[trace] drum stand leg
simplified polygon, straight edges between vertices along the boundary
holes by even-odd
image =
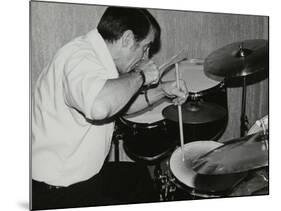
[[[168,172],[163,172],[161,168],[160,163],[156,164],[154,172],[156,185],[157,185],[157,189],[159,190],[159,197],[160,201],[169,201],[174,200],[174,193],[176,189],[176,187],[170,180],[170,178]]]
[[[115,162],[119,162],[119,140],[117,137],[114,141],[114,158]]]
[[[115,124],[115,128],[113,136],[114,152],[114,160],[115,162],[119,162],[120,161],[119,144],[122,139],[123,141],[123,135],[120,131],[118,127]]]
[[[245,135],[249,127],[249,124],[248,119],[245,113],[246,107],[246,78],[244,75],[243,80],[243,86],[242,91],[243,89],[242,96],[242,101],[241,114],[240,123],[241,121],[240,128],[240,137],[246,136]]]
[[[157,163],[154,170],[155,181],[157,189],[158,191],[159,189],[159,200],[161,201],[165,201],[164,198],[165,200],[165,195],[163,191],[163,182],[164,176],[163,178],[162,170],[160,164],[161,163]]]

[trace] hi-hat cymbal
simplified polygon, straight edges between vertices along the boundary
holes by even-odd
[[[205,59],[204,66],[204,70],[207,76],[211,78],[216,80],[220,80],[224,78],[231,78],[245,76],[261,71],[268,71],[268,40],[257,39],[255,40],[247,40],[230,44],[223,47],[213,52]]]
[[[246,136],[241,138],[235,139],[229,141],[225,144],[209,152],[193,161],[192,162],[192,169],[200,174],[207,174],[211,175],[222,174],[230,174],[234,173],[243,172],[261,167],[268,166],[268,135],[261,133],[255,133],[257,134]]]
[[[226,117],[227,113],[226,109],[216,104],[208,102],[194,101],[188,101],[182,105],[182,117],[183,123],[190,124],[200,124],[212,122],[218,120],[220,120]],[[178,111],[177,106],[173,105],[170,105],[163,110],[162,113],[165,118],[173,121],[178,122]]]

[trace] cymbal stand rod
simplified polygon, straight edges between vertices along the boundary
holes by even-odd
[[[263,129],[263,133],[266,137],[267,130],[266,132],[266,128],[264,122],[265,121],[261,121],[261,124]],[[268,143],[266,139],[264,139],[264,142],[267,152],[269,148]]]
[[[246,76],[244,76],[243,79],[242,97],[242,101],[241,114],[240,123],[241,121],[240,128],[240,137],[243,137],[246,133],[246,132],[248,129],[248,119],[245,113],[246,107],[246,87],[247,89],[246,84]]]
[[[179,120],[180,136],[181,148],[182,154],[182,158],[183,162],[185,160],[184,155],[184,141],[183,128],[182,113],[182,109],[181,105],[178,105],[178,114]],[[176,80],[177,84],[177,88],[179,89],[180,87],[179,76],[179,72],[178,63],[175,63]]]

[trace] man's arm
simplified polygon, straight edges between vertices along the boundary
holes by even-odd
[[[102,89],[97,96],[93,104],[92,112],[93,119],[98,120],[106,119],[115,115],[116,114],[130,102],[128,101],[134,100],[134,96],[139,93],[138,92],[142,86],[147,85],[159,80],[159,71],[157,67],[153,61],[148,61],[143,64],[141,69],[136,72],[134,71],[129,72],[122,75],[117,79],[108,79]]]
[[[96,120],[100,120],[108,118],[114,115],[120,111],[138,91],[141,87],[143,83],[143,79],[140,73],[131,72],[133,73],[128,73],[123,75],[117,79],[108,79],[96,98],[92,106],[92,119]]]
[[[178,89],[175,81],[170,81],[159,84],[156,88],[150,89],[147,90],[146,96],[145,98],[145,94],[140,94],[130,106],[128,110],[127,109],[126,114],[131,114],[139,111],[144,109],[165,97],[173,98],[174,105],[175,104],[181,104],[185,102],[188,96],[188,92],[184,81],[182,79],[179,84],[180,88]]]
[[[163,91],[160,86],[155,87],[157,88],[149,89],[145,92],[147,93],[139,94],[137,97],[132,103],[129,107],[127,111],[126,112],[125,110],[126,114],[131,114],[142,110],[153,104],[161,99],[165,97],[165,93]]]

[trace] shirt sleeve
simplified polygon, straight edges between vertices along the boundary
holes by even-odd
[[[77,53],[69,59],[67,61],[64,67],[63,85],[64,95],[65,101],[67,105],[76,109],[84,114],[86,118],[93,119],[92,110],[95,99],[109,77],[108,72],[102,65],[98,60],[92,52],[82,51]]]

